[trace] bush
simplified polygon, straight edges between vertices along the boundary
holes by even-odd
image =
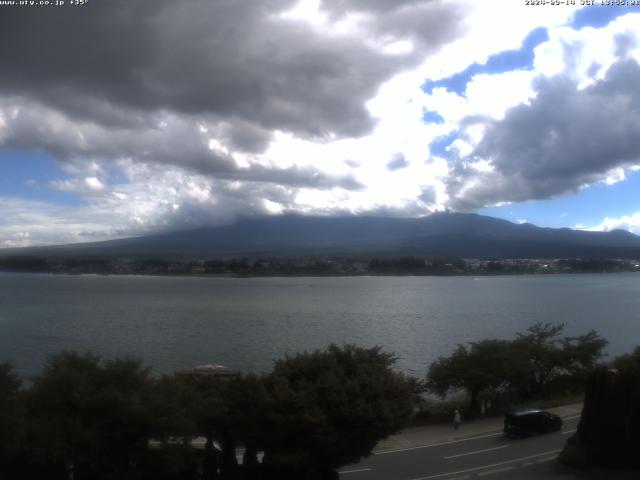
[[[565,461],[580,464],[585,463],[580,459],[585,459],[589,465],[605,467],[626,468],[640,468],[640,442],[638,442],[638,433],[640,429],[640,347],[631,354],[622,356],[615,360],[611,369],[603,367],[593,372],[589,377],[586,390],[584,406],[578,429],[567,449],[567,453],[562,457]]]

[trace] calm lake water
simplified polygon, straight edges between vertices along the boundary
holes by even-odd
[[[274,360],[288,353],[346,343],[368,346],[378,345],[398,355],[397,369],[422,377],[431,361],[450,352],[458,343],[486,338],[509,337],[538,321],[566,322],[566,334],[581,334],[593,328],[611,342],[607,350],[612,354],[625,353],[640,343],[640,274],[618,274],[473,277],[353,277],[331,278],[256,278],[248,279],[126,276],[78,276],[0,273],[0,361],[10,359],[20,374],[28,377],[38,373],[48,355],[68,348],[105,355],[139,355],[157,372],[167,372],[204,363],[217,363],[249,371],[267,371]]]

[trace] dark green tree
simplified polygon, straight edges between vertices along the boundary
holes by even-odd
[[[197,393],[185,379],[175,376],[166,375],[152,381],[148,398],[148,408],[153,420],[151,427],[154,438],[160,441],[161,445],[166,446],[171,437],[183,437],[187,443],[191,437],[198,435],[196,412],[194,407],[200,399]]]
[[[215,377],[203,376],[194,376],[183,379],[195,394],[195,398],[190,407],[195,423],[197,434],[206,438],[205,453],[207,461],[207,470],[212,470],[207,474],[212,478],[217,478],[212,471],[220,469],[226,478],[234,478],[237,469],[236,450],[237,444],[235,438],[227,427],[229,420],[230,411],[232,407],[225,397],[225,383],[229,380]],[[213,447],[216,441],[222,449],[222,453]]]
[[[125,478],[134,469],[138,459],[146,454],[152,421],[148,410],[149,372],[138,360],[124,359],[105,361],[94,355],[63,352],[49,359],[41,376],[36,379],[29,393],[29,411],[36,440],[34,447],[44,464],[66,468],[68,473],[73,471],[75,480],[117,478]]]
[[[226,414],[221,423],[222,431],[227,432],[227,436],[233,436],[233,440],[241,443],[244,447],[243,465],[252,468],[258,465],[257,455],[259,450],[264,448],[265,438],[269,428],[267,421],[267,413],[271,405],[266,383],[264,377],[252,374],[248,374],[235,378],[229,379],[222,384],[223,397],[227,405]],[[223,447],[223,455],[226,453]]]
[[[472,416],[477,415],[480,410],[479,400],[482,393],[488,390],[496,391],[506,387],[511,367],[511,347],[508,341],[502,340],[484,340],[477,342],[472,342],[467,345],[459,345],[449,357],[441,357],[430,365],[426,379],[428,390],[443,397],[452,391],[459,390],[465,391],[470,397],[468,413]]]
[[[613,361],[612,365],[614,369],[627,371],[640,372],[640,345],[634,349],[632,353],[625,354],[618,357]]]
[[[602,356],[602,352],[607,343],[593,329],[584,335],[573,337],[560,337],[565,324],[537,323],[527,329],[526,333],[518,333],[516,338],[512,340],[490,339],[458,346],[450,356],[441,357],[430,365],[427,375],[427,388],[432,392],[444,396],[453,391],[460,390],[467,392],[470,398],[469,413],[473,415],[479,412],[479,399],[482,393],[488,391],[508,393],[510,398],[528,400],[543,394],[550,382],[560,379],[570,386],[583,385],[588,374],[594,367]]]
[[[21,381],[9,363],[2,363],[0,366],[0,477],[8,476],[14,467],[15,469],[23,445],[25,433],[25,418],[21,400]]]
[[[561,347],[564,354],[564,363],[563,368],[571,374],[578,375],[584,378],[596,366],[603,356],[603,350],[609,342],[604,339],[594,330],[590,330],[587,334],[574,337],[564,337],[561,342]]]
[[[258,469],[257,455],[263,444],[264,432],[269,428],[266,424],[266,412],[270,405],[265,383],[263,377],[251,374],[228,378],[212,376],[194,376],[182,379],[195,395],[194,400],[189,405],[197,434],[206,437],[204,460],[206,473],[206,478],[216,478],[212,471],[220,469],[221,478],[235,478],[240,476],[236,454],[238,447],[244,447],[243,470]],[[214,442],[220,447],[220,452],[214,447]]]
[[[312,472],[324,471],[355,462],[370,454],[378,441],[398,431],[406,424],[412,412],[412,390],[406,378],[391,369],[396,357],[377,348],[364,349],[350,345],[343,347],[332,345],[326,350],[300,354],[277,361],[272,372],[266,380],[270,405],[267,411],[267,429],[264,433],[265,466],[296,468],[311,478]]]
[[[558,337],[564,329],[565,324],[557,324],[537,322],[527,329],[526,333],[518,333],[517,338],[513,341],[514,351],[513,361],[517,364],[516,374],[510,380],[518,392],[520,397],[526,399],[531,398],[539,394],[544,385],[548,382],[561,366],[565,364],[565,355],[560,346],[561,341]]]
[[[610,367],[601,366],[590,373],[586,385],[584,406],[576,434],[568,441],[564,451],[561,455],[561,460],[584,468],[585,464],[636,471],[640,469],[640,452],[637,432],[640,428],[640,346],[632,353],[616,358]]]
[[[584,380],[589,372],[603,355],[603,350],[608,342],[601,338],[593,329],[584,335],[573,337],[568,336],[560,337],[566,325],[538,322],[527,329],[526,333],[518,333],[516,338],[513,342],[513,353],[512,363],[515,374],[509,380],[522,399],[534,398],[542,393],[549,382],[555,378],[564,375],[572,376]]]
[[[148,411],[152,418],[151,429],[154,443],[147,453],[142,464],[146,477],[155,480],[185,480],[196,477],[198,466],[198,456],[191,444],[193,437],[199,434],[197,426],[196,412],[194,406],[198,404],[199,397],[190,384],[180,377],[167,375],[153,380],[147,402]]]

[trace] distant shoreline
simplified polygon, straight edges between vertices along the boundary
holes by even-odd
[[[124,277],[128,276],[139,277],[193,278],[216,279],[245,279],[268,278],[340,278],[363,277],[461,277],[502,277],[533,276],[541,277],[548,276],[580,275],[585,274],[598,275],[632,273],[638,273],[638,271],[559,271],[537,272],[483,273],[434,273],[430,274],[400,273],[377,274],[371,273],[345,274],[288,274],[242,275],[229,273],[223,274],[179,273],[148,273],[144,272],[132,273],[127,272],[117,273],[103,273],[83,272],[79,273],[54,271],[21,271],[0,269],[0,273],[13,274],[45,275],[71,277],[81,276],[102,277]]]
[[[640,260],[630,259],[576,258],[542,259],[470,259],[437,256],[425,257],[410,256],[394,257],[282,257],[207,259],[207,258],[183,260],[158,257],[136,258],[74,257],[69,258],[26,256],[0,257],[0,271],[33,273],[117,275],[124,274],[250,278],[255,277],[335,277],[358,276],[490,276],[501,275],[632,272],[640,271]]]

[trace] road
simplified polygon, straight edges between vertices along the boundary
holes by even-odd
[[[432,444],[377,452],[370,457],[357,464],[343,468],[340,472],[340,479],[347,480],[458,480],[477,478],[517,478],[516,469],[524,469],[554,460],[562,449],[567,439],[575,430],[580,415],[573,415],[564,418],[564,425],[562,431],[523,439],[508,439],[498,430],[474,436]]]

